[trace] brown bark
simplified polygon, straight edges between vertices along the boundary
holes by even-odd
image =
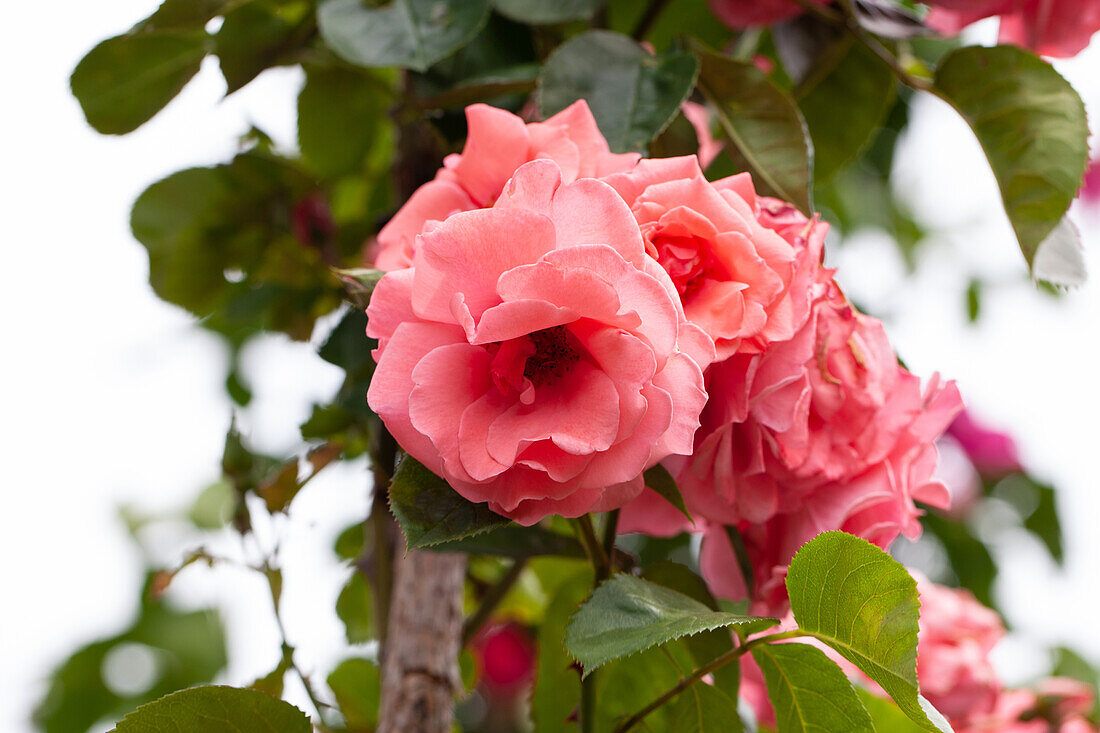
[[[464,555],[413,550],[397,559],[395,583],[382,669],[382,696],[378,733],[450,733],[453,719],[454,698],[461,685],[457,661],[461,645],[463,586],[466,560]]]

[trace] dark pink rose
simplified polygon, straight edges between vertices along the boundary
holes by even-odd
[[[705,399],[702,371],[713,358],[713,343],[700,329],[686,320],[672,280],[645,252],[641,234],[630,210],[610,186],[592,178],[564,184],[558,164],[544,159],[523,165],[490,208],[454,214],[416,238],[412,267],[389,272],[374,290],[368,310],[368,335],[378,339],[377,368],[367,398],[402,447],[472,502],[487,502],[492,510],[528,525],[554,513],[569,516],[618,508],[642,492],[642,471],[669,455],[689,453]]]
[[[998,478],[1010,473],[1022,470],[1015,441],[1010,435],[991,428],[976,420],[968,410],[964,410],[954,420],[947,431],[963,449],[975,468],[983,477]]]

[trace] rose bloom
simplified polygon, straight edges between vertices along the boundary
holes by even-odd
[[[624,198],[639,223],[648,253],[669,273],[680,296],[687,318],[713,337],[719,361],[737,353],[759,353],[772,342],[789,340],[805,322],[809,312],[809,285],[819,266],[824,227],[817,228],[820,235],[811,246],[794,237],[789,241],[762,223],[768,201],[757,198],[750,176],[746,172],[711,183],[704,176],[696,155],[642,161],[630,171],[603,178]]]
[[[585,101],[581,100],[543,122],[529,124],[510,112],[484,104],[475,104],[466,108],[468,136],[462,153],[447,156],[435,179],[419,188],[378,234],[375,267],[388,271],[410,266],[417,235],[422,233],[429,222],[444,220],[453,213],[492,206],[508,181],[520,166],[532,160],[546,158],[558,163],[564,183],[570,183],[580,178],[602,176],[631,169],[640,157],[637,153],[612,154]]]
[[[1011,435],[991,428],[974,418],[970,411],[965,410],[957,416],[948,429],[948,434],[958,442],[979,474],[989,478],[999,478],[1011,473],[1022,470],[1016,443]]]
[[[819,297],[805,327],[790,341],[778,343],[757,356],[740,354],[712,366],[707,376],[708,400],[693,455],[665,461],[676,476],[690,511],[711,523],[702,546],[701,568],[715,595],[736,599],[752,596],[755,610],[781,614],[786,608],[785,572],[788,562],[802,544],[823,531],[840,529],[885,547],[901,533],[915,538],[921,531],[915,500],[943,508],[948,503],[947,489],[933,477],[937,456],[934,442],[962,406],[956,387],[934,377],[922,391],[920,380],[899,365],[880,322],[856,311],[823,269]],[[746,587],[723,524],[739,528],[755,571],[753,588]],[[626,528],[649,528],[653,525],[633,506],[626,508]]]
[[[368,335],[378,339],[377,367],[367,399],[403,448],[473,502],[487,502],[492,510],[528,525],[552,513],[570,516],[620,507],[643,490],[641,472],[672,453],[689,454],[705,396],[702,371],[713,358],[713,342],[686,320],[671,279],[646,253],[639,228],[627,206],[609,185],[590,178],[564,184],[561,168],[552,161],[534,161],[521,167],[491,208],[454,214],[416,238],[412,268],[388,272],[375,289],[368,310]]]
[[[999,695],[991,711],[987,714],[974,717],[964,725],[954,727],[958,733],[1096,733],[1097,729],[1086,717],[1093,706],[1093,693],[1089,686],[1075,680],[1060,678],[1051,678],[1040,683],[1035,690],[1006,690]]]
[[[953,35],[969,24],[988,17],[1000,16],[1000,43],[1025,46],[1044,56],[1068,58],[1076,55],[1088,45],[1092,37],[1100,28],[1100,0],[937,0],[936,6],[926,19],[928,24],[943,33]]]

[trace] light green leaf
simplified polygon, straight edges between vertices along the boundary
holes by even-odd
[[[678,696],[673,705],[670,730],[679,733],[740,733],[744,728],[738,712],[736,701],[717,688],[703,683],[697,683],[692,685]]]
[[[774,625],[776,620],[714,611],[703,604],[676,591],[629,575],[619,574],[602,584],[571,618],[565,634],[565,648],[582,666],[586,675],[605,663],[679,638],[722,627],[739,626],[749,631]]]
[[[950,727],[919,695],[916,673],[916,657],[919,605],[916,583],[903,566],[877,547],[862,539],[840,532],[825,532],[803,545],[790,563],[786,582],[793,615],[801,630],[827,643],[880,685],[912,719],[928,730],[950,731]]]
[[[563,633],[567,620],[587,594],[592,582],[592,571],[587,568],[573,572],[560,582],[538,628],[538,644],[537,673],[532,699],[532,718],[536,733],[576,733],[576,725],[567,721],[577,707],[579,700],[579,677],[563,647]]]
[[[690,522],[694,520],[687,508],[685,502],[674,477],[664,466],[658,463],[644,472],[643,476],[646,487],[654,491],[671,504],[685,516]]]
[[[340,663],[328,677],[327,681],[346,720],[348,727],[354,730],[371,730],[377,725],[380,701],[380,673],[377,665],[368,659],[358,658],[349,658]]]
[[[373,617],[373,604],[370,586],[362,573],[355,567],[336,600],[335,609],[337,616],[344,625],[346,638],[349,644],[361,644],[377,637]]]
[[[201,28],[197,30],[149,32],[122,35],[105,40],[90,51],[77,65],[70,80],[72,92],[79,102],[89,124],[102,134],[123,134],[132,131],[151,118],[180,92],[186,84],[198,71],[207,51],[208,35]]]
[[[375,8],[359,0],[323,0],[317,10],[317,21],[323,40],[335,53],[350,63],[370,67],[405,67],[423,71],[470,41],[486,22],[489,14],[489,0],[395,0]]]
[[[1028,51],[1014,46],[966,47],[950,52],[941,62],[935,74],[935,89],[966,119],[979,140],[997,180],[1008,216],[1028,264],[1033,265],[1039,246],[1058,225],[1080,186],[1088,161],[1088,128],[1083,103],[1073,87],[1049,64]]]
[[[404,531],[409,550],[476,535],[508,523],[508,519],[489,510],[486,504],[472,503],[453,490],[447,483],[410,456],[406,456],[397,470],[389,488],[389,498],[392,511]]]
[[[892,72],[866,47],[846,36],[842,55],[835,67],[821,78],[816,78],[813,71],[796,93],[799,107],[805,119],[813,143],[815,181],[827,181],[842,166],[853,159],[872,141],[879,130],[896,97],[896,81]]]
[[[874,726],[874,730],[880,733],[919,733],[925,729],[914,722],[891,701],[874,695],[859,687],[856,691],[860,701],[869,715]]]
[[[163,733],[167,731],[202,731],[206,733],[311,733],[312,727],[304,713],[291,705],[259,691],[220,686],[203,686],[177,692],[140,707],[120,722],[112,733]]]
[[[675,51],[653,56],[629,37],[608,31],[594,30],[575,37],[558,47],[545,63],[538,85],[539,107],[544,116],[555,114],[581,98],[587,101],[600,129],[614,152],[644,151],[650,142],[670,123],[693,88],[698,68],[697,62],[691,54]]]
[[[518,22],[534,25],[544,25],[589,18],[605,4],[606,0],[555,0],[551,2],[544,0],[492,0],[493,7],[501,14]]]
[[[739,170],[751,172],[756,189],[762,194],[776,197],[791,202],[807,215],[812,215],[812,144],[802,115],[789,95],[776,86],[750,62],[738,61],[700,49],[698,53],[700,60],[699,88],[716,108],[718,120],[730,143],[725,150]]]
[[[763,644],[752,650],[752,655],[764,674],[769,697],[776,712],[778,733],[806,733],[811,730],[842,731],[849,733],[874,733],[872,722],[848,679],[839,667],[817,648],[807,644]]]

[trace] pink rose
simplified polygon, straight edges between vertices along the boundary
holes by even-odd
[[[1053,678],[1040,683],[1036,690],[1006,690],[998,696],[991,711],[968,720],[965,725],[956,726],[957,733],[1094,733],[1098,730],[1085,717],[1092,707],[1093,699],[1091,688],[1075,680]]]
[[[748,174],[737,175],[712,183],[705,178],[695,155],[674,158],[642,160],[632,171],[603,178],[622,195],[639,223],[649,253],[669,273],[682,300],[686,316],[715,340],[718,359],[724,359],[736,353],[760,353],[772,342],[789,340],[807,320],[809,309],[809,285],[819,265],[823,226],[811,247],[797,243],[793,237],[788,240],[762,223],[768,201],[758,199]],[[802,219],[806,231],[814,225]]]
[[[804,12],[802,6],[795,0],[709,0],[711,10],[722,22],[734,29],[755,25],[767,25],[792,18]],[[828,4],[829,0],[813,0],[822,5]]]
[[[1008,434],[988,427],[975,419],[967,409],[959,414],[948,428],[947,433],[958,442],[975,468],[984,478],[999,478],[1022,469],[1015,440]]]
[[[491,208],[455,214],[417,237],[412,268],[388,272],[375,289],[368,310],[368,335],[379,339],[378,364],[367,399],[405,450],[450,483],[462,496],[527,525],[553,513],[572,516],[619,507],[642,491],[642,471],[670,454],[689,454],[704,399],[702,371],[713,357],[713,344],[701,330],[686,321],[670,278],[646,253],[638,226],[623,200],[607,185],[591,178],[563,184],[560,166],[548,160],[522,165]]]
[[[719,140],[715,140],[711,127],[710,112],[706,106],[692,101],[685,101],[681,106],[681,110],[684,116],[692,126],[695,132],[698,143],[698,151],[699,165],[705,171],[719,154],[726,144]]]
[[[945,34],[956,34],[967,25],[987,17],[1000,16],[1000,42],[1029,48],[1042,55],[1067,58],[1076,55],[1088,45],[1092,37],[1100,28],[1100,3],[1096,0],[938,0],[927,19],[929,25]]]
[[[585,101],[581,100],[541,123],[527,123],[512,113],[483,104],[467,106],[468,137],[462,153],[447,156],[435,179],[420,187],[378,234],[375,267],[388,271],[411,266],[416,236],[422,233],[429,222],[444,220],[453,213],[492,206],[507,182],[522,164],[546,157],[559,165],[563,182],[570,183],[580,178],[598,177],[630,169],[640,157],[637,153],[612,154]]]
[[[843,530],[885,547],[901,533],[913,538],[921,532],[915,500],[943,508],[949,499],[945,487],[933,478],[937,455],[934,442],[962,406],[956,387],[934,377],[922,391],[919,379],[899,366],[880,322],[856,311],[826,274],[809,323],[792,340],[776,344],[760,355],[739,355],[712,366],[708,374],[709,399],[691,457],[669,459],[690,509],[710,521],[739,527],[755,570],[755,589],[746,588],[722,527],[707,532],[703,547],[703,572],[716,594],[734,599],[752,595],[759,608],[780,613],[785,606],[784,569],[799,546],[824,530]]]

